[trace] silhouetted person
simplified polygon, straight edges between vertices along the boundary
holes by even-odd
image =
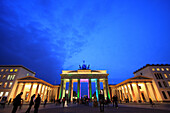
[[[34,112],[34,113],[38,113],[38,109],[40,105],[41,101],[40,95],[38,93],[38,97],[35,99]]]
[[[47,102],[47,99],[45,99],[44,104],[44,108]]]
[[[13,98],[10,98],[9,102],[8,100],[8,105],[11,103],[11,99]]]
[[[113,106],[114,108],[114,104],[115,106],[118,110],[118,98],[115,94],[113,97]]]
[[[30,113],[31,108],[34,104],[34,102],[35,94],[31,96],[31,98],[28,109],[27,110],[25,113]]]
[[[65,98],[64,96],[62,102],[63,100],[63,107],[64,109],[65,102]]]
[[[104,112],[104,95],[103,94],[99,94],[99,98],[100,106],[100,112]]]
[[[21,109],[23,104],[23,99],[21,97],[21,103],[19,109]]]
[[[21,104],[21,99],[22,101],[21,97],[23,93],[22,91],[21,93],[17,95],[15,99],[13,101],[13,108],[12,113],[16,113],[18,106],[22,105]]]
[[[152,107],[153,107],[154,104],[151,98],[149,98],[149,101]]]

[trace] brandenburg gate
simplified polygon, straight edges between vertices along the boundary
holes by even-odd
[[[97,100],[99,100],[100,88],[100,82],[104,83],[103,84],[103,88],[104,94],[105,99],[109,98],[110,100],[110,93],[108,85],[108,76],[109,74],[105,71],[107,70],[93,70],[89,69],[89,65],[87,68],[85,64],[84,63],[81,67],[79,64],[80,69],[76,70],[63,70],[61,75],[60,73],[61,79],[60,90],[59,95],[59,99],[61,99],[66,96],[66,84],[68,81],[69,85],[68,94],[68,98],[72,103],[73,99],[73,83],[76,82],[77,82],[77,99],[81,99],[81,83],[83,82],[87,82],[88,84],[88,98],[91,99],[92,99],[92,90],[91,86],[92,82],[95,82],[96,94]]]

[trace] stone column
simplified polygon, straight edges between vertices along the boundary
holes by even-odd
[[[135,95],[132,85],[132,83],[130,83],[131,93],[132,93],[133,101],[137,101]]]
[[[145,85],[146,92],[148,99],[150,98],[151,98],[148,88],[146,84],[146,82],[144,82],[144,87]],[[149,101],[150,100],[148,100],[148,101]]]
[[[41,99],[42,97],[41,96],[42,92],[43,84],[41,84],[40,95]]]
[[[24,92],[25,84],[24,82],[22,88],[21,92],[25,93]]]
[[[62,91],[63,91],[62,99],[64,96],[65,98],[66,88],[66,80],[64,80],[63,87]]]
[[[28,97],[28,102],[30,99],[32,91],[33,83],[31,83],[31,86]]]
[[[97,83],[98,91],[98,96],[100,93],[100,84],[99,79],[97,79]]]
[[[156,101],[158,101],[158,98],[155,90],[152,83],[150,83],[151,86],[155,97]]]
[[[71,102],[71,95],[72,83],[72,79],[70,79],[69,82],[69,89],[68,94],[68,98]]]
[[[65,80],[61,79],[60,88],[59,95],[59,99],[62,99],[63,89],[63,85],[64,81]]]
[[[36,89],[36,93],[35,91],[36,97],[38,95],[39,83],[38,82]]]
[[[129,100],[132,101],[131,95],[130,94],[128,85],[126,83],[127,91],[129,96]]]
[[[106,94],[109,99],[110,99],[110,91],[108,89],[108,79],[105,79],[106,89],[106,93],[108,94]]]
[[[104,94],[104,98],[107,99],[107,95],[106,86],[105,80],[103,80],[103,86]]]
[[[13,100],[15,98],[17,93],[18,89],[20,83],[17,83],[17,86],[15,92],[13,96]]]
[[[53,93],[56,94],[55,99],[56,101],[58,98],[58,89],[57,87],[56,92]]]
[[[44,101],[45,90],[47,86],[44,85],[43,93],[42,100]]]
[[[124,91],[124,98],[126,99],[127,98],[126,91],[124,85],[120,86],[122,87],[122,91]]]
[[[138,93],[139,99],[140,100],[142,100],[141,95],[141,93],[137,82],[136,85]]]
[[[80,79],[78,79],[78,83],[77,86],[78,84],[77,89],[77,98],[80,99],[81,98],[80,95],[81,90],[80,87]]]
[[[72,80],[71,89],[71,102],[73,102],[73,82]]]
[[[92,99],[92,94],[91,83],[91,79],[89,79],[88,84],[88,89],[89,87],[88,92],[88,98]]]

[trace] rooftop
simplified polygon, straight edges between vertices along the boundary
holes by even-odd
[[[170,64],[146,64],[146,65],[132,73],[134,74],[143,69],[149,66],[170,66]]]
[[[30,72],[34,74],[36,73],[31,70],[27,68],[22,65],[0,65],[0,67],[21,67]]]

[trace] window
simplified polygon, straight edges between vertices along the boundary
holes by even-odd
[[[5,71],[3,70],[5,69],[1,69],[1,72]]]
[[[13,69],[10,69],[10,72],[13,72]]]
[[[10,69],[6,69],[6,72],[10,71],[8,70]]]
[[[0,97],[2,97],[4,92],[0,92]]]
[[[14,74],[12,80],[14,80],[15,76]]]
[[[168,81],[168,85],[170,86],[170,81]]]
[[[14,82],[10,82],[9,84],[9,88],[11,88],[11,87],[13,83]]]
[[[0,82],[0,86],[2,86],[2,82]]]
[[[165,81],[163,81],[164,86],[167,87],[167,85]]]
[[[158,68],[155,69],[158,71],[160,71],[160,69]]]
[[[152,67],[152,71],[155,71],[154,67],[153,69]]]
[[[3,75],[3,79],[2,77],[3,80],[6,76],[7,75]]]
[[[4,96],[6,96],[7,97],[9,93],[10,92],[6,92]]]
[[[170,91],[167,91],[167,92],[170,98]]]
[[[156,73],[154,74],[157,80],[158,79],[159,79]]]
[[[3,87],[4,88],[6,88],[7,84],[7,83],[6,81]]]
[[[142,73],[139,74],[142,75]]]
[[[164,74],[165,78],[168,78],[167,74]]]
[[[161,83],[159,82],[158,81],[159,87],[162,87]]]
[[[166,68],[166,71],[169,71],[169,68]]]
[[[167,99],[167,97],[164,91],[162,91],[162,93],[165,99]]]
[[[29,76],[29,73],[27,73],[27,76]]]
[[[159,75],[161,80],[162,78],[163,80],[163,77],[161,73]]]
[[[19,69],[15,69],[14,72],[17,72],[18,70]]]
[[[164,71],[164,68],[161,68],[162,71]]]
[[[8,75],[7,80],[10,80],[11,75]]]

